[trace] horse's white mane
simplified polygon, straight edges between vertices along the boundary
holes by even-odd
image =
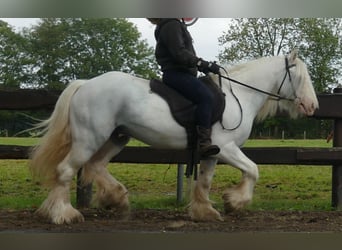
[[[268,117],[272,117],[276,115],[278,113],[280,113],[285,110],[285,106],[284,101],[276,101],[272,98],[268,98],[261,109],[259,111],[255,119],[256,122],[260,122],[264,120]],[[301,59],[297,58],[295,60],[296,65],[295,70],[296,68],[296,72],[292,77],[294,82],[294,80],[299,84],[303,84],[308,81],[312,81],[310,79],[306,79],[310,76],[304,72],[308,72],[306,66]],[[298,118],[298,112],[296,112],[296,108],[293,104],[289,110],[289,106],[287,106],[286,110],[290,117],[294,119]]]
[[[227,68],[228,72],[233,75],[239,75],[244,73],[244,72],[249,70],[262,61],[263,61],[270,58],[267,57],[262,57],[257,59],[245,62],[240,63],[229,67],[229,65]],[[277,112],[278,108],[278,102],[274,101],[270,98],[265,102],[265,103],[258,113],[256,117],[256,122],[260,122],[264,120],[268,117],[270,116],[274,116]]]
[[[253,65],[257,65],[261,63],[263,62],[261,61],[265,61],[270,59],[270,57],[261,57],[256,59],[248,61],[243,61],[237,64],[233,65],[225,65],[224,68],[231,74],[241,74],[245,71],[249,70],[255,66]]]
[[[261,109],[259,111],[255,119],[256,122],[260,122],[264,121],[267,117],[270,117],[275,116],[278,110],[279,102],[271,99],[270,97],[265,103]]]
[[[264,120],[268,117],[274,116],[279,112],[283,111],[285,106],[283,102],[277,101],[270,97],[267,100],[259,111],[255,119],[256,122],[260,122]],[[229,73],[231,75],[235,75],[244,74],[244,72],[250,70],[250,69],[266,60],[268,60],[272,57],[262,57],[257,59],[245,62],[240,63],[232,66],[226,65],[224,67]],[[298,82],[301,83],[305,82],[308,79],[304,79],[308,76],[303,72],[307,71],[305,64],[298,58],[295,59],[296,65],[296,74],[292,77],[296,77]],[[298,117],[298,112],[297,114],[296,109],[293,105],[293,108],[289,110],[287,105],[287,112],[289,113],[290,117],[294,119]]]

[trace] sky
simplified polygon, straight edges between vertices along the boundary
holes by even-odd
[[[219,52],[223,49],[219,47],[218,38],[223,35],[224,31],[228,30],[229,24],[230,19],[226,18],[201,18],[193,25],[188,27],[194,41],[194,45],[197,55],[202,58],[209,61],[218,61]],[[143,38],[147,40],[150,45],[154,47],[155,45],[154,30],[155,26],[145,19],[143,18],[131,18],[130,21],[137,25],[138,30],[141,32]]]
[[[188,28],[192,36],[194,41],[194,45],[197,55],[205,60],[212,61],[218,61],[218,57],[219,53],[222,49],[219,45],[218,38],[223,35],[224,31],[228,30],[230,19],[228,18],[200,18],[196,23]],[[142,36],[142,39],[146,40],[150,46],[155,47],[154,30],[155,26],[148,21],[147,19],[143,18],[129,18],[129,21],[135,24]],[[37,18],[0,18],[4,21],[15,28],[17,31],[24,27],[29,27],[35,24],[40,20]]]

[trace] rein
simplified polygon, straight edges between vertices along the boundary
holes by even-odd
[[[220,75],[220,77],[226,79],[230,81],[238,84],[251,89],[256,91],[270,96],[276,98],[277,101],[282,100],[294,101],[296,99],[292,98],[289,98],[281,96],[278,94],[276,94],[262,90],[252,86],[246,84],[226,76]]]
[[[288,59],[289,58],[285,57],[285,66],[286,72],[281,83],[279,88],[276,94],[266,91],[260,89],[241,82],[237,80],[233,79],[228,76],[228,72],[223,67],[219,67],[224,70],[227,76],[222,76],[224,75],[219,74],[219,83],[221,90],[222,88],[222,78],[223,78],[231,82],[233,82],[256,91],[267,95],[275,98],[274,100],[278,101],[283,100],[291,101],[295,101],[296,98],[289,98],[281,96],[280,93],[281,89],[283,86],[287,76],[288,76],[291,83],[292,85],[292,79],[290,71],[290,68],[297,66],[294,64],[289,65]],[[232,94],[236,100],[239,106],[241,114],[241,118],[238,124],[238,125],[233,128],[229,128],[229,129],[225,128],[221,119],[221,125],[224,130],[228,130],[231,131],[236,129],[240,126],[242,122],[243,112],[241,104],[239,100],[233,92],[231,85],[230,86],[230,90]]]
[[[295,101],[295,98],[290,98],[284,97],[280,95],[281,88],[283,87],[286,77],[289,76],[289,79],[292,84],[292,78],[289,69],[297,65],[295,64],[289,65],[287,56],[285,58],[286,72],[283,79],[281,84],[276,94],[262,90],[260,89],[241,82],[237,80],[231,78],[227,76],[222,76],[224,75],[219,74],[219,77],[225,79],[243,86],[249,88],[253,90],[270,96],[276,98],[277,101],[284,100],[291,101]],[[225,69],[222,66],[221,68],[227,73]],[[220,86],[221,84],[221,79],[220,80]]]

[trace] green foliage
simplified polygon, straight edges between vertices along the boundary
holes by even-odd
[[[335,86],[341,74],[341,37],[338,32],[341,20],[335,19],[315,19],[312,18],[308,19],[299,19],[299,25],[298,23],[302,41],[299,46],[302,56],[308,64],[311,77],[315,85],[315,88],[318,93],[327,92],[332,92],[332,87]]]
[[[291,120],[286,117],[270,117],[265,120],[261,123],[257,123],[253,125],[253,129],[250,138],[260,138],[277,139],[282,138],[282,131],[284,131],[285,139],[303,139],[305,134],[305,138],[309,139],[313,139],[326,138],[333,128],[332,121],[328,120],[318,120],[311,118],[302,118],[295,120]]]
[[[40,120],[48,118],[51,112],[42,110],[43,111],[18,111],[0,110],[0,136],[30,136],[30,133],[26,132],[22,133],[22,131],[32,128],[34,124],[38,123]]]
[[[25,87],[55,89],[59,90],[64,89],[66,83],[75,79],[88,79],[109,71],[121,71],[145,78],[156,77],[157,67],[154,57],[154,49],[148,46],[146,41],[141,39],[141,35],[133,24],[123,18],[99,18],[95,19],[85,18],[44,18],[38,24],[19,33],[14,32],[6,22],[0,21],[0,88],[16,88]],[[0,135],[6,132],[11,136],[30,127],[30,123],[36,122],[25,118],[17,112],[10,112],[0,110]],[[34,112],[33,118],[42,118],[40,112]],[[33,112],[24,112],[31,114]]]
[[[289,53],[293,48],[298,48],[301,57],[306,63],[316,91],[318,93],[327,92],[331,92],[341,78],[342,61],[341,48],[342,35],[341,30],[342,20],[334,18],[242,18],[238,19],[233,19],[229,28],[219,39],[220,45],[225,47],[219,56],[220,61],[228,63],[235,63],[242,60],[248,60],[260,57],[268,56],[272,56]],[[291,120],[277,117],[270,118],[260,124],[255,124],[251,135],[256,139],[260,134],[273,138],[281,138],[282,131],[286,131],[286,138],[302,138],[305,130],[307,133],[307,138],[325,138],[332,128],[331,121],[320,121],[306,118],[297,120]]]
[[[141,39],[141,35],[133,24],[123,18],[44,18],[36,25],[29,29],[24,30],[18,34],[12,31],[5,22],[0,22],[0,64],[2,73],[0,69],[0,82],[10,85],[15,82],[17,87],[22,83],[26,83],[31,87],[42,87],[52,89],[63,89],[66,83],[75,79],[88,79],[109,71],[122,71],[146,78],[156,77],[157,65],[154,58],[153,48],[149,47],[146,41]]]
[[[8,25],[6,22],[0,20],[0,83],[2,87],[11,88],[19,88],[20,84],[24,79],[25,69],[23,66],[27,61],[27,57],[23,52],[25,45],[26,41],[20,35],[15,33]]]
[[[134,25],[125,19],[112,19],[108,18],[94,19],[73,18],[63,19],[56,18],[52,19],[42,19],[41,23],[33,29],[28,38],[31,42],[32,56],[36,58],[38,70],[37,75],[39,79],[32,79],[31,82],[36,82],[40,84],[65,83],[73,79],[88,79],[109,71],[121,71],[145,77],[150,77],[154,75],[154,70],[156,67],[154,62],[153,49],[149,47],[146,42],[140,40],[140,34]]]
[[[233,63],[238,61],[289,53],[294,48],[299,48],[300,54],[302,58],[308,64],[308,68],[317,92],[331,91],[331,87],[336,84],[341,73],[341,34],[340,30],[341,23],[341,19],[305,18],[242,18],[233,20],[228,30],[219,39],[220,45],[224,46],[224,50],[220,53],[219,57],[222,62]]]
[[[294,19],[258,18],[241,18],[232,20],[232,24],[229,27],[228,31],[223,34],[219,39],[219,43],[225,47],[223,51],[220,55],[220,60],[224,62],[237,62],[243,59],[248,60],[271,55],[279,55],[280,53],[289,52],[294,46],[296,42],[290,39],[293,37],[292,30],[287,27],[294,25]]]

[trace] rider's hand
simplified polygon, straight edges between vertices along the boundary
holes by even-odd
[[[220,66],[215,63],[217,62],[210,62],[209,65],[209,71],[215,74],[220,74]]]
[[[197,64],[198,70],[206,74],[210,72],[214,73],[215,74],[219,74],[220,72],[220,67],[214,62],[209,62],[202,59],[199,59],[198,63]]]

